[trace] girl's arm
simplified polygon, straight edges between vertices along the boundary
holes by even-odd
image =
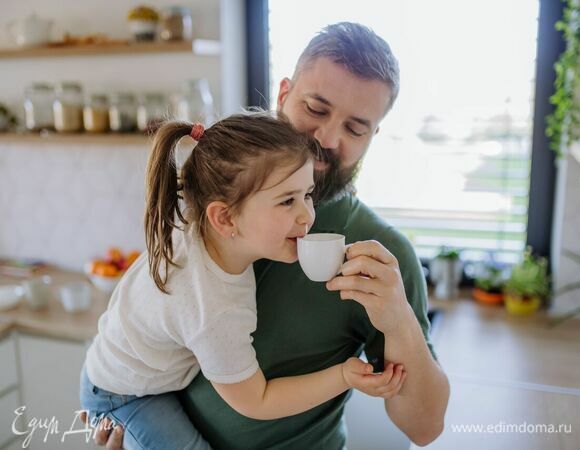
[[[297,414],[313,408],[335,397],[361,381],[359,378],[372,373],[372,366],[356,358],[350,358],[345,362],[314,373],[299,376],[278,378],[267,381],[261,369],[248,379],[239,383],[229,384],[212,383],[219,395],[234,409],[239,413],[250,418],[262,420],[276,419]]]

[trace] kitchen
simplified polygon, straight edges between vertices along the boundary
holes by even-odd
[[[27,133],[11,131],[0,135],[0,257],[33,259],[50,263],[51,267],[38,272],[51,276],[50,290],[57,294],[61,286],[79,281],[100,280],[86,265],[106,257],[111,246],[125,253],[144,250],[142,226],[145,166],[151,140],[145,133]],[[243,1],[189,1],[186,6],[192,11],[193,42],[144,42],[145,47],[130,48],[119,42],[133,37],[127,14],[141,4],[137,1],[108,1],[83,6],[71,1],[3,4],[3,23],[21,21],[15,27],[25,28],[23,21],[35,12],[33,28],[41,27],[38,21],[53,20],[50,36],[53,41],[69,34],[69,43],[47,49],[17,48],[14,37],[7,32],[1,36],[0,69],[2,76],[0,100],[25,123],[22,106],[27,88],[35,83],[57,84],[77,79],[85,94],[131,93],[138,97],[146,93],[164,93],[167,102],[178,104],[193,80],[206,80],[203,90],[211,94],[213,110],[224,116],[246,105],[245,15]],[[453,388],[446,424],[544,423],[571,424],[571,432],[551,435],[497,433],[485,448],[575,448],[579,440],[579,320],[576,315],[551,328],[551,322],[577,307],[577,294],[557,299],[551,309],[526,317],[511,317],[502,308],[481,306],[470,299],[470,289],[462,288],[460,300],[432,300],[431,308],[444,311],[433,320],[433,341]],[[87,344],[96,331],[96,320],[107,305],[107,286],[91,286],[89,310],[67,313],[59,295],[52,295],[47,308],[35,309],[23,298],[17,307],[0,312],[0,360],[0,445],[11,449],[23,446],[10,430],[18,407],[24,405],[27,420],[58,418],[61,434],[47,434],[39,428],[32,437],[29,448],[80,448],[83,434],[69,435],[61,443],[62,430],[71,427],[77,402],[78,376]],[[558,169],[552,242],[552,262],[558,287],[573,282],[578,272],[573,260],[566,257],[566,250],[580,250],[578,199],[580,190],[578,162],[571,153]],[[347,416],[351,449],[408,448],[410,442],[391,424],[386,427],[381,403],[357,394],[350,400]],[[481,435],[446,431],[430,448],[477,447]],[[102,33],[109,39],[102,45],[87,46],[81,38],[103,39]],[[176,4],[165,0],[154,3],[158,12]],[[2,284],[21,284],[23,279],[3,276]]]

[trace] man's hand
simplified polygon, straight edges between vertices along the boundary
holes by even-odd
[[[340,297],[344,300],[354,300],[361,304],[366,310],[370,320],[374,327],[386,335],[393,334],[414,319],[414,314],[407,300],[403,283],[397,259],[382,245],[376,241],[361,241],[348,246],[346,254],[347,260],[342,267],[342,276],[336,277],[325,284],[329,291],[340,291]]]
[[[99,424],[95,433],[95,443],[99,446],[106,446],[106,450],[122,450],[123,438],[123,429],[121,425],[117,425],[113,429],[112,422],[109,418],[104,418]],[[88,421],[88,416],[85,410],[80,415],[81,420],[86,424]]]
[[[351,357],[342,366],[344,379],[349,387],[354,388],[368,395],[385,399],[389,399],[398,394],[402,387],[406,374],[402,365],[395,365],[390,362],[381,374],[373,374],[371,365],[363,362],[358,358]]]

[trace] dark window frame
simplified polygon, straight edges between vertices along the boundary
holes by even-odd
[[[535,254],[550,257],[556,174],[554,153],[549,146],[549,139],[545,136],[546,118],[554,109],[549,100],[554,90],[555,71],[554,64],[565,49],[565,42],[561,33],[554,28],[555,23],[563,17],[564,2],[551,0],[540,0],[537,54],[533,128],[527,234],[526,244],[532,247]],[[268,10],[268,0],[246,0],[246,15],[248,59],[248,96],[249,106],[268,107],[270,76],[269,63]]]

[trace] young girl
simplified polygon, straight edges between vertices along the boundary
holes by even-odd
[[[317,147],[316,142],[295,131],[290,124],[267,113],[254,113],[226,118],[204,131],[202,126],[178,122],[165,123],[157,132],[147,167],[147,199],[145,223],[147,249],[128,270],[111,297],[108,309],[99,320],[99,332],[88,351],[81,377],[81,403],[92,421],[106,416],[125,427],[124,448],[167,449],[205,449],[210,448],[189,421],[174,392],[185,388],[201,370],[222,398],[239,413],[255,419],[274,419],[299,413],[325,402],[351,387],[362,386],[372,367],[355,358],[316,373],[300,376],[266,380],[257,362],[251,335],[256,328],[255,282],[252,263],[262,258],[291,263],[297,260],[296,238],[306,235],[315,218],[312,202],[313,178],[313,152]],[[391,382],[394,386],[400,381],[394,377]]]

